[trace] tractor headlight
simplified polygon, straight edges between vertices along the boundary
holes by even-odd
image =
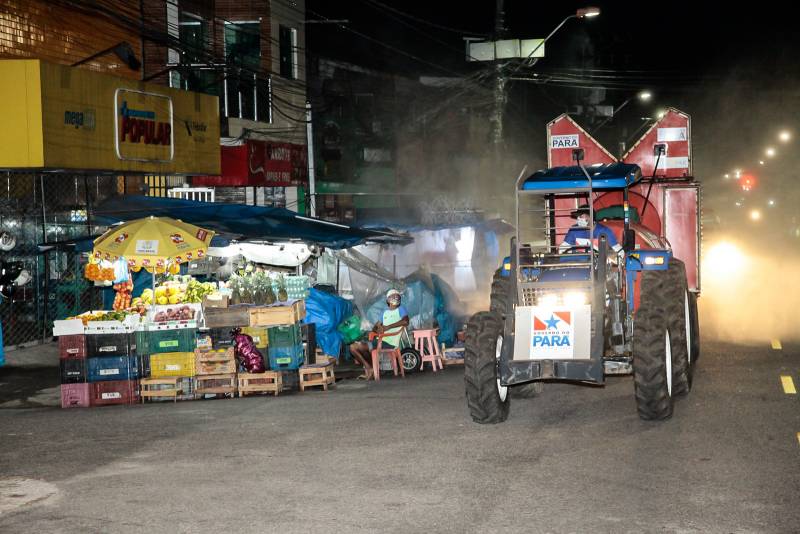
[[[549,308],[558,306],[560,302],[559,294],[555,293],[546,293],[537,298],[537,306],[547,307]]]
[[[563,299],[565,306],[570,307],[574,307],[581,306],[587,304],[588,300],[586,292],[574,291],[576,292],[569,292],[565,294]]]

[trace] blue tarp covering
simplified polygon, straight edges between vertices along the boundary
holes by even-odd
[[[463,308],[456,294],[449,285],[436,275],[432,273],[429,277],[414,274],[403,280],[407,287],[402,293],[402,304],[407,310],[411,324],[410,329],[428,329],[433,328],[435,323],[440,328],[439,341],[451,345],[453,344]],[[371,325],[381,320],[386,307],[385,297],[381,296],[368,307],[366,314],[367,319]]]
[[[342,337],[337,329],[338,325],[352,314],[353,310],[352,302],[311,287],[309,296],[306,300],[306,314],[305,323],[312,323],[316,325],[316,341],[325,354],[338,358],[341,350]]]
[[[526,179],[522,186],[522,190],[553,190],[577,188],[588,188],[588,181],[580,167],[576,166],[569,167],[556,167],[535,172]],[[614,163],[605,165],[598,165],[586,167],[586,171],[592,179],[592,189],[620,189],[634,184],[641,179],[641,168],[636,164]]]
[[[130,195],[109,198],[93,210],[93,223],[98,224],[112,224],[152,216],[167,216],[193,224],[239,240],[289,241],[294,240],[317,244],[336,249],[348,248],[370,241],[406,243],[410,241],[408,237],[392,233],[358,228],[305,217],[286,209],[236,204],[210,203],[179,199]]]

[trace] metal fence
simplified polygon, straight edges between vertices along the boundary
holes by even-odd
[[[7,349],[50,340],[52,333],[52,321],[74,315],[82,311],[101,307],[102,293],[83,278],[83,272],[86,258],[71,248],[56,247],[43,254],[37,244],[58,242],[96,234],[103,230],[93,219],[93,207],[110,196],[124,193],[128,179],[115,176],[74,175],[61,173],[7,173],[0,176],[0,233],[7,232],[16,237],[16,245],[12,250],[0,252],[0,262],[16,262],[31,274],[31,281],[23,286],[14,288],[12,298],[4,298],[0,304],[0,318],[3,328],[3,343]]]

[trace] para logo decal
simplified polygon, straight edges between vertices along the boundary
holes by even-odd
[[[573,358],[574,332],[571,311],[548,311],[546,312],[534,312],[533,317],[533,330],[532,341],[533,349],[550,357],[560,357]]]

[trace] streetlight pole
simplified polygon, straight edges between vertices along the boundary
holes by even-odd
[[[548,40],[570,20],[574,18],[591,18],[599,15],[601,11],[596,7],[586,7],[578,9],[575,13],[564,18],[507,76],[504,72],[505,64],[495,59],[495,94],[492,121],[493,127],[492,138],[495,148],[495,155],[499,156],[499,149],[503,139],[503,117],[507,98],[505,88],[507,80],[517,72]],[[500,39],[505,35],[506,30],[504,22],[504,0],[496,0],[495,40]],[[535,65],[539,58],[538,57],[527,63],[527,68]]]
[[[506,96],[505,87],[507,78],[504,73],[504,66],[502,62],[495,58],[495,79],[494,94],[492,120],[493,127],[492,136],[493,143],[495,150],[495,157],[499,159],[500,146],[503,140],[503,117],[505,108]],[[506,33],[505,23],[504,0],[496,0],[494,39],[496,41],[503,39]]]

